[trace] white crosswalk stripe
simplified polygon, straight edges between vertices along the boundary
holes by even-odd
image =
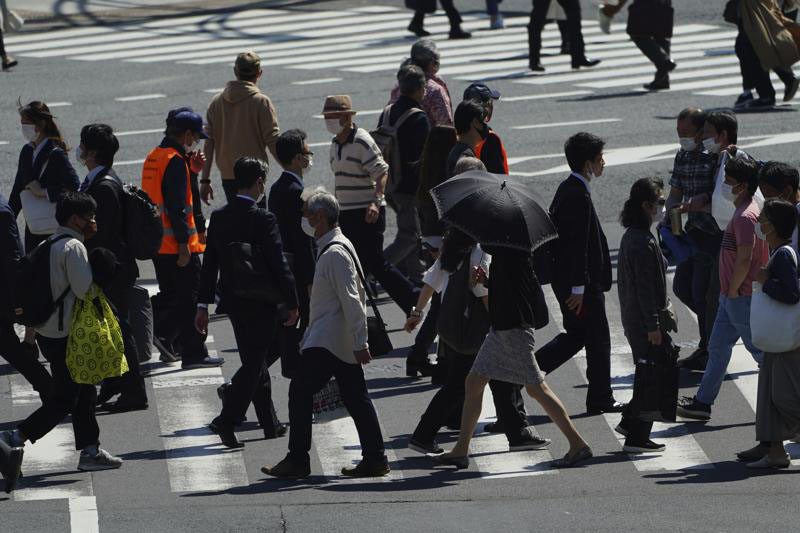
[[[393,6],[367,6],[339,11],[326,10],[301,12],[290,9],[249,9],[234,13],[184,16],[155,21],[56,30],[45,34],[18,35],[7,38],[9,52],[25,57],[51,58],[60,57],[81,61],[174,62],[196,65],[231,64],[236,53],[249,48],[263,55],[263,65],[317,73],[347,72],[366,75],[385,71],[390,74],[408,54],[409,45],[415,38],[406,30],[408,11]],[[472,40],[446,40],[448,21],[442,14],[429,17],[426,22],[442,52],[441,76],[464,80],[510,80],[516,83],[542,86],[547,92],[537,97],[546,98],[551,87],[561,85],[597,91],[613,90],[640,91],[643,83],[650,81],[654,68],[630,40],[623,24],[614,23],[610,35],[602,34],[595,20],[583,20],[587,55],[604,60],[597,68],[572,71],[569,56],[550,54],[560,46],[560,35],[552,25],[543,32],[543,63],[547,69],[546,74],[533,74],[528,69],[527,16],[507,17],[505,29],[489,31],[486,15],[467,14],[464,18],[464,28],[473,32]],[[733,50],[736,29],[723,25],[697,23],[676,25],[672,42],[672,58],[679,64],[672,76],[672,91],[697,91],[699,95],[724,97],[739,94],[741,83],[737,59]],[[339,82],[341,77],[318,77],[314,80],[297,79],[296,84],[319,84]],[[552,98],[571,93],[562,87],[554,87]],[[348,19],[347,35],[341,33],[342,16]]]

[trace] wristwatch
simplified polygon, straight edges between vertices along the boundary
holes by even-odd
[[[422,318],[424,311],[419,309],[415,306],[410,310],[409,317],[420,318]]]
[[[375,194],[374,199],[373,197],[373,202],[377,204],[378,204],[379,207],[383,202],[385,198],[385,195],[381,195]]]

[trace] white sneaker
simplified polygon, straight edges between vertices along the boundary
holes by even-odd
[[[604,34],[611,34],[611,25],[612,17],[607,16],[603,11],[603,6],[598,6],[598,23],[601,30]]]
[[[107,470],[120,468],[123,462],[121,458],[113,456],[103,449],[99,449],[98,454],[93,456],[85,452],[81,452],[79,461],[78,470],[86,472]]]

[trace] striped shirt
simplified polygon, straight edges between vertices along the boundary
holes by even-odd
[[[334,138],[331,143],[330,154],[330,163],[335,179],[335,195],[342,211],[366,208],[374,201],[377,181],[388,172],[388,165],[383,159],[380,149],[367,131],[354,125],[349,137],[341,144]]]

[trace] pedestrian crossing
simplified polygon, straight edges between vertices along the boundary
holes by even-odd
[[[248,48],[262,54],[262,68],[284,68],[297,71],[297,83],[337,83],[342,77],[327,77],[316,80],[305,80],[306,73],[338,73],[351,83],[360,75],[384,74],[392,77],[415,38],[406,30],[410,12],[393,6],[365,6],[339,10],[248,9],[236,12],[174,17],[162,20],[82,27],[6,37],[9,52],[26,58],[63,58],[79,61],[118,61],[142,64],[168,62],[206,67],[231,63],[236,54]],[[548,72],[536,75],[528,70],[527,16],[507,16],[505,29],[489,30],[486,14],[465,13],[463,27],[474,33],[471,40],[447,40],[448,21],[442,13],[428,17],[425,24],[442,53],[440,74],[445,78],[466,81],[506,80],[516,84],[538,86],[544,95],[560,98],[564,88],[551,90],[555,86],[567,84],[579,89],[594,91],[640,91],[642,84],[652,79],[654,68],[627,36],[624,20],[613,23],[611,35],[602,34],[596,20],[583,20],[587,55],[604,60],[597,68],[573,72],[568,55],[553,55],[561,46],[560,34],[552,24],[543,31],[543,64]],[[678,64],[670,91],[689,91],[708,97],[730,97],[741,91],[738,61],[733,50],[736,31],[732,26],[710,21],[675,25],[671,56]]]

